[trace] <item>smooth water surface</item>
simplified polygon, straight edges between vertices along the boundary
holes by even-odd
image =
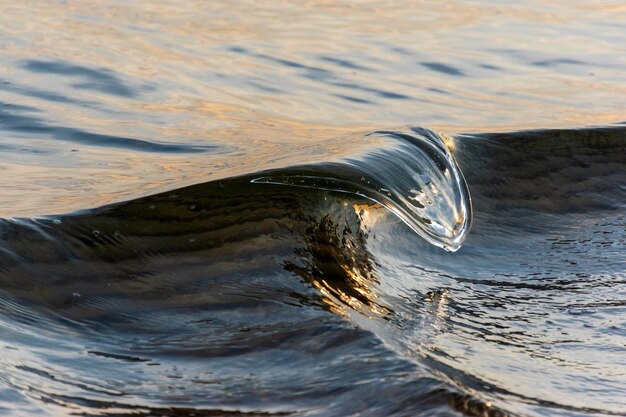
[[[619,2],[291,2],[81,2],[0,2],[0,414],[19,416],[513,416],[626,416],[626,7]]]

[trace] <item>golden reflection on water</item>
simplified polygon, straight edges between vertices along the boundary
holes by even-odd
[[[313,218],[305,233],[305,248],[298,248],[294,251],[301,258],[302,264],[298,265],[289,261],[284,264],[284,268],[311,283],[321,294],[320,301],[337,314],[348,315],[351,310],[368,317],[387,317],[392,311],[379,298],[376,287],[381,283],[376,271],[376,260],[367,247],[368,231],[378,218],[386,216],[387,212],[382,206],[376,203],[366,203],[361,205],[346,206],[346,224],[338,223],[334,217],[327,215],[318,220]],[[356,223],[350,224],[349,218],[356,218]]]
[[[234,152],[214,154],[148,154],[54,140],[53,146],[63,151],[49,158],[21,152],[18,158],[0,155],[0,169],[13,175],[0,181],[0,216],[58,213],[118,201],[157,190],[280,165],[320,160],[329,155],[349,155],[354,145],[346,142],[340,150],[332,139],[354,130],[362,131],[411,124],[451,133],[597,125],[621,121],[626,100],[626,55],[623,26],[626,10],[618,3],[584,4],[527,2],[512,4],[480,4],[460,2],[246,2],[113,2],[71,1],[55,4],[38,1],[3,3],[0,18],[0,72],[11,88],[0,89],[0,101],[36,109],[40,118],[51,124],[97,133],[160,142],[223,145],[235,148]],[[96,70],[113,77],[132,93],[127,96],[76,86],[85,81],[70,75],[27,71],[23,65],[30,60],[52,61]],[[45,99],[50,92],[74,101]],[[54,185],[43,185],[42,178],[54,178]],[[38,147],[31,139],[24,147]],[[61,164],[67,152],[75,153]]]

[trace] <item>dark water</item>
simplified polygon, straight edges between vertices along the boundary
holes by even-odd
[[[460,3],[201,3],[158,2],[0,3],[0,414],[15,416],[611,416],[626,415],[626,124],[626,38],[624,5],[607,3],[500,4]]]
[[[451,188],[456,182],[436,181],[437,170],[409,139],[428,144],[425,130],[379,134],[397,146],[373,150],[358,159],[271,171],[201,184],[76,214],[51,218],[5,220],[2,224],[2,396],[5,412],[95,415],[221,415],[225,414],[352,415],[621,415],[624,410],[624,379],[626,224],[626,136],[623,128],[459,136],[455,142],[456,156],[472,193],[475,222],[462,249],[452,254],[429,243],[391,212],[401,209],[394,185],[411,174],[430,175],[431,181],[413,186],[432,202],[414,208],[426,227],[450,218],[442,208],[469,197]],[[389,210],[374,202],[363,184],[387,177]],[[345,182],[328,186],[330,175]],[[430,193],[426,185],[438,185],[439,194]],[[402,165],[412,157],[423,164]],[[456,168],[440,165],[444,174]]]

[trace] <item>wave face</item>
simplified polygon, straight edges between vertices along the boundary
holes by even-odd
[[[388,138],[394,148],[370,152],[361,159],[346,159],[339,163],[318,165],[312,168],[300,167],[287,172],[283,171],[252,179],[253,183],[283,185],[347,193],[365,197],[387,208],[419,235],[432,244],[450,251],[458,251],[471,225],[471,199],[464,179],[454,159],[450,154],[442,137],[431,131],[421,128],[412,128],[410,133],[387,131],[380,131],[369,134]]]
[[[447,140],[423,128],[372,132],[382,142],[350,157],[264,171],[200,184],[87,211],[45,218],[4,219],[0,223],[0,331],[3,347],[0,357],[0,406],[6,415],[165,416],[263,415],[325,416],[378,415],[395,416],[622,415],[626,409],[623,351],[624,342],[626,239],[626,129],[615,128],[461,135]]]

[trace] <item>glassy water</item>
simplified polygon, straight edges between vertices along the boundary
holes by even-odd
[[[484,3],[474,2],[67,2],[0,2],[0,410],[3,415],[164,416],[269,415],[320,416],[626,416],[626,24],[626,9],[620,2]]]

